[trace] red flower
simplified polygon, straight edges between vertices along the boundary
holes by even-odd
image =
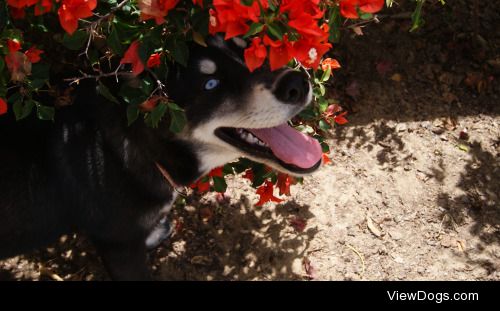
[[[267,50],[265,46],[261,42],[261,38],[256,37],[252,41],[251,46],[244,51],[245,62],[250,72],[252,72],[263,64],[266,58],[267,54]]]
[[[219,167],[214,169],[209,172],[208,176],[213,177],[223,177],[223,167]]]
[[[276,186],[278,187],[280,196],[281,195],[285,195],[289,196],[291,195],[290,190],[290,186],[296,183],[296,179],[292,177],[287,174],[282,173],[278,173]]]
[[[193,189],[197,189],[200,192],[206,192],[210,190],[210,184],[207,177],[206,181],[204,181],[204,179],[205,178],[202,178],[195,183],[189,186]]]
[[[247,169],[242,177],[247,179],[251,181],[252,182],[253,182],[254,176],[252,169]]]
[[[138,75],[144,71],[144,65],[141,59],[140,59],[138,51],[139,47],[139,43],[138,41],[134,41],[130,46],[126,52],[124,56],[120,62],[120,64],[131,64],[132,66],[132,71],[134,75]]]
[[[357,10],[357,6],[363,12],[369,13],[373,13],[377,12],[381,10],[384,4],[384,0],[341,0],[340,5],[340,9],[341,15],[347,18],[355,19],[359,18]]]
[[[348,120],[344,117],[347,113],[348,112],[344,112],[338,115],[333,118],[335,122],[336,123],[340,125],[342,125],[348,123]]]
[[[318,25],[317,19],[314,19],[314,17],[306,13],[302,13],[295,18],[291,19],[288,24],[292,27],[296,29],[299,34],[305,36],[322,37],[323,33],[322,29]]]
[[[258,188],[256,192],[260,197],[259,201],[256,204],[256,206],[262,206],[264,203],[272,201],[278,203],[283,201],[273,195],[274,186],[273,185],[270,181],[266,181],[264,185]]]
[[[49,12],[52,10],[53,2],[52,0],[41,0],[38,5],[35,6],[35,12],[34,10],[35,16],[39,16]]]
[[[327,71],[329,68],[332,72],[335,68],[336,69],[342,68],[341,67],[338,61],[334,59],[330,58],[326,58],[321,62],[321,66],[323,71]]]
[[[213,0],[214,9],[209,10],[210,17],[209,22],[209,30],[210,34],[214,34],[218,32],[226,32],[225,38],[226,40],[236,36],[245,34],[250,28],[247,23],[248,21],[258,22],[260,14],[260,6],[265,10],[268,6],[268,0],[255,0],[251,6],[246,6],[237,0]]]
[[[309,39],[310,40],[300,40],[294,43],[293,48],[293,54],[298,61],[302,63],[302,65],[308,68],[317,69],[322,57],[331,47],[331,43],[324,43],[316,41]]]
[[[59,20],[61,25],[66,32],[70,34],[74,33],[78,27],[78,20],[82,18],[90,17],[93,15],[92,11],[96,8],[97,4],[97,0],[62,0],[62,3],[58,11]]]
[[[164,99],[164,97],[160,96],[153,96],[143,102],[138,106],[141,111],[146,112],[151,112],[157,106],[159,101],[162,99]]]
[[[322,157],[323,161],[323,165],[326,165],[333,162],[332,161],[328,156],[327,153],[323,153]]]
[[[7,39],[7,45],[9,52],[10,53],[14,53],[20,50],[21,48],[21,43],[16,39]]]
[[[172,9],[178,4],[179,0],[139,0],[138,5],[141,11],[141,20],[155,19],[156,24],[160,25],[165,22],[164,18],[168,13]]]
[[[8,107],[6,101],[4,99],[0,98],[0,115],[2,115],[6,113],[7,113],[8,109]]]
[[[291,45],[286,36],[284,36],[282,41],[278,40],[274,41],[272,40],[266,35],[264,38],[264,44],[270,46],[269,57],[269,61],[271,70],[275,70],[280,68],[284,66],[292,59],[293,55],[292,45]]]
[[[157,53],[153,53],[149,58],[147,62],[147,66],[148,68],[159,67],[161,63],[160,56],[161,55]]]
[[[19,9],[32,6],[36,4],[39,0],[7,0],[7,4],[12,7],[15,8]]]
[[[40,54],[44,53],[44,51],[38,49],[34,46],[33,46],[25,52],[25,54],[28,58],[31,63],[36,63],[40,61],[41,59]]]

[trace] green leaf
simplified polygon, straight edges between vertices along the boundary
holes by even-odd
[[[157,128],[159,124],[159,123],[167,111],[168,107],[165,103],[161,102],[149,113],[147,122],[152,126],[150,127]]]
[[[324,131],[328,131],[331,127],[326,121],[322,120],[321,119],[318,123],[318,127]]]
[[[118,94],[127,104],[132,105],[138,105],[145,101],[149,96],[149,94],[145,94],[140,88],[135,88],[125,84],[123,84]]]
[[[324,153],[328,153],[330,150],[330,148],[328,144],[326,143],[321,143],[322,151]]]
[[[88,40],[88,33],[82,30],[77,30],[71,35],[65,33],[63,39],[62,44],[67,48],[71,50],[80,50],[86,44]]]
[[[267,24],[267,29],[269,33],[270,34],[276,39],[283,40],[283,33],[280,28],[276,24],[272,23],[268,23],[270,24]]]
[[[133,25],[130,23],[122,21],[118,18],[117,19],[116,15],[113,21],[114,29],[116,30],[117,34],[118,37],[123,39],[123,43],[124,45],[128,45],[137,39],[141,31],[141,27]]]
[[[172,102],[169,102],[168,105],[170,117],[170,123],[169,130],[173,132],[173,133],[177,133],[181,132],[187,122],[186,116],[184,110]]]
[[[321,78],[321,82],[325,82],[329,80],[331,75],[331,67],[328,67],[326,71],[324,71],[322,76]]]
[[[99,83],[97,87],[97,92],[105,98],[114,103],[119,104],[119,102],[117,99],[110,91],[105,85],[100,82]]]
[[[214,183],[214,190],[218,192],[222,193],[226,192],[227,186],[224,177],[213,176],[212,179]]]
[[[36,90],[37,89],[42,88],[45,84],[47,80],[48,79],[35,79],[31,81],[29,81],[29,84],[31,88]]]
[[[187,66],[187,63],[189,55],[189,50],[187,45],[185,41],[177,40],[175,46],[174,50],[170,50],[172,53],[174,60],[185,67]]]
[[[326,92],[325,88],[323,84],[320,84],[318,85],[319,89],[319,94],[322,96],[324,96]]]
[[[264,26],[264,24],[260,23],[253,23],[250,27],[249,31],[243,36],[243,38],[247,38],[255,35],[259,33],[263,30]]]
[[[11,105],[18,101],[23,101],[23,95],[19,92],[17,92],[13,94],[7,99],[7,102]]]
[[[412,26],[410,30],[410,32],[413,32],[414,31],[423,25],[424,22],[422,18],[422,9],[423,5],[425,2],[425,0],[417,0],[417,5],[415,10],[412,14]]]
[[[10,18],[9,11],[7,7],[7,3],[6,1],[2,4],[0,4],[0,29],[2,29],[7,25],[10,23]]]
[[[136,121],[140,113],[138,106],[133,105],[129,105],[127,108],[127,118],[128,126],[129,126]]]
[[[49,64],[40,62],[40,63],[33,64],[31,76],[33,80],[38,80],[36,79],[44,80],[48,80],[50,76],[50,66]]]
[[[330,8],[329,13],[330,18],[329,19],[329,23],[328,23],[330,31],[329,36],[329,41],[335,43],[336,43],[340,40],[341,18],[339,6],[333,6],[333,8]]]
[[[13,110],[17,121],[21,120],[29,116],[31,113],[36,104],[37,103],[33,100],[29,100],[25,102],[17,101],[13,106]]]
[[[241,0],[241,3],[246,6],[252,6],[252,5],[254,1],[255,0]]]
[[[37,117],[41,120],[46,120],[53,121],[54,119],[55,110],[54,107],[46,106],[42,105],[37,103],[36,108],[37,106]]]
[[[373,14],[370,13],[360,12],[359,16],[361,20],[369,20],[373,18]]]
[[[125,51],[123,46],[121,43],[116,27],[113,27],[111,32],[108,36],[107,39],[107,43],[113,52],[113,53],[121,56],[123,55]]]
[[[329,103],[324,97],[322,97],[317,100],[319,110],[321,113],[325,112],[329,105]]]
[[[4,63],[3,58],[0,58],[0,73],[2,72],[5,67],[5,61]]]
[[[306,121],[315,119],[316,117],[316,113],[310,108],[312,107],[309,107],[300,112],[299,117]]]

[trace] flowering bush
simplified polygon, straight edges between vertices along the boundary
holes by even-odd
[[[325,97],[325,84],[340,65],[336,60],[324,57],[338,38],[340,26],[348,20],[370,18],[383,7],[385,0],[120,0],[8,0],[0,3],[0,116],[11,108],[18,120],[28,117],[34,110],[40,120],[54,120],[56,108],[37,101],[39,93],[60,94],[53,81],[65,78],[69,84],[91,78],[96,80],[128,71],[141,76],[142,88],[132,90],[125,89],[114,95],[100,82],[97,90],[110,101],[126,103],[129,124],[141,116],[151,126],[155,127],[166,112],[170,115],[170,131],[177,132],[183,129],[185,119],[182,109],[169,100],[157,84],[156,76],[164,76],[172,60],[184,66],[189,58],[188,42],[193,41],[202,45],[208,35],[222,33],[226,39],[238,36],[248,39],[250,44],[243,53],[248,70],[255,71],[268,59],[272,71],[285,65],[302,67],[310,70],[315,102],[292,121],[297,128],[315,137],[322,143],[325,163],[330,161],[327,155],[330,149],[324,141],[324,133],[336,124],[346,124],[345,114],[337,103]],[[190,187],[202,192],[212,190],[224,192],[226,188],[225,175],[244,172],[243,177],[250,180],[260,196],[259,205],[280,199],[274,196],[274,187],[278,188],[280,195],[290,195],[290,186],[301,180],[275,171],[263,165],[243,159],[214,170]],[[80,73],[68,80],[67,72]],[[114,59],[117,68],[107,67]]]

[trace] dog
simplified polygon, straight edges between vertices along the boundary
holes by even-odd
[[[97,92],[95,80],[83,80],[73,93],[73,104],[57,110],[54,122],[41,122],[33,118],[16,122],[12,114],[0,118],[0,259],[28,252],[51,243],[64,234],[76,232],[86,235],[93,242],[112,280],[149,280],[151,276],[146,263],[148,249],[156,246],[170,233],[164,219],[176,198],[175,187],[189,185],[214,168],[243,157],[266,164],[280,171],[295,175],[309,174],[318,169],[322,161],[321,147],[318,141],[301,133],[289,126],[287,122],[305,108],[312,100],[312,89],[305,73],[286,68],[270,71],[268,64],[251,73],[245,65],[243,53],[247,43],[238,37],[228,41],[216,36],[208,38],[206,47],[193,44],[187,66],[173,66],[164,80],[169,98],[185,110],[187,124],[179,134],[172,134],[164,121],[156,128],[148,127],[141,118],[128,127],[125,110],[126,106],[112,103]]]

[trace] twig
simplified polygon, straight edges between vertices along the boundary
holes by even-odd
[[[379,23],[380,21],[380,16],[376,15],[374,15],[372,19],[361,21],[357,23],[350,25],[344,28],[348,29],[351,29],[362,26],[369,23],[376,22],[374,23]]]
[[[100,17],[95,21],[90,24],[87,28],[89,31],[89,38],[87,42],[85,51],[79,55],[84,55],[88,57],[88,51],[90,47],[90,45],[94,37],[94,32],[95,34],[96,29],[99,25],[101,23],[113,16],[114,16],[114,13],[123,8],[129,1],[130,0],[123,0],[123,1],[116,6],[116,7],[112,8],[110,12]]]
[[[81,71],[82,75],[81,77],[77,77],[64,79],[64,81],[66,81],[70,82],[70,86],[72,84],[78,83],[82,80],[87,79],[95,79],[96,81],[102,78],[107,77],[115,76],[117,83],[118,81],[118,76],[124,76],[132,74],[129,72],[118,72],[121,67],[121,65],[120,64],[115,71],[108,73],[101,73],[97,75],[92,75],[82,72]]]
[[[362,263],[362,272],[360,273],[360,277],[362,278],[364,274],[365,270],[365,262],[363,257],[355,248],[348,244],[345,245],[352,250],[360,259]]]
[[[165,86],[158,77],[151,69],[147,68],[146,67],[146,71],[154,78],[157,85],[157,86],[152,92],[150,98],[157,92],[159,91],[160,95],[166,98],[168,98],[168,94],[166,92],[166,88]]]

